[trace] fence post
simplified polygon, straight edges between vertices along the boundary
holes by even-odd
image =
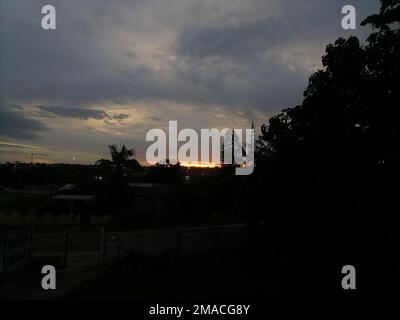
[[[106,244],[105,229],[104,225],[100,227],[100,261],[101,265],[104,265],[106,260]]]
[[[29,232],[28,253],[28,264],[31,264],[32,260],[33,253],[33,249],[34,233],[34,226],[32,225],[31,224]]]
[[[198,239],[199,231],[198,229],[194,229],[193,232],[193,256],[195,256],[195,258],[198,254]]]
[[[3,238],[3,271],[6,272],[7,270],[7,265],[8,247],[8,232],[7,227],[5,224],[3,231],[4,229]]]
[[[64,262],[66,269],[68,266],[68,250],[69,234],[69,227],[66,228],[65,237],[65,250],[64,254],[65,254],[64,258]]]
[[[180,258],[181,250],[181,234],[179,229],[177,228],[175,231],[174,237],[175,239],[175,248],[176,252],[175,253],[178,258]]]
[[[214,230],[214,238],[213,236],[214,240],[214,258],[217,259],[217,252],[218,254],[217,249],[218,230],[216,227]]]

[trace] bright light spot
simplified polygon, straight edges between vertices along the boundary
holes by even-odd
[[[220,167],[220,165],[219,164],[211,163],[192,162],[183,162],[182,161],[181,166],[190,168],[190,167],[207,168],[213,168]]]

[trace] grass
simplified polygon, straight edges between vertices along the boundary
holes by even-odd
[[[127,261],[111,269],[105,274],[95,279],[86,282],[76,287],[65,294],[61,299],[131,299],[137,301],[161,301],[165,300],[194,301],[214,300],[221,301],[241,301],[295,299],[303,299],[323,297],[321,286],[317,278],[310,278],[313,274],[313,270],[309,270],[299,259],[296,263],[288,259],[283,259],[267,261],[259,258],[251,258],[247,255],[235,256],[231,255],[216,259],[203,257],[180,259],[174,259],[166,257],[152,258],[140,256],[133,256]]]

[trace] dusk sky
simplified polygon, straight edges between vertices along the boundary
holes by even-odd
[[[0,0],[0,161],[29,161],[32,152],[38,162],[94,163],[98,158],[108,158],[107,144],[123,144],[137,149],[137,159],[143,162],[146,148],[150,143],[145,141],[146,132],[153,128],[167,128],[169,120],[178,120],[178,128],[250,128],[252,120],[258,127],[280,110],[300,103],[310,75],[320,67],[326,45],[341,36],[357,35],[363,41],[369,32],[368,27],[360,27],[359,23],[369,14],[379,12],[379,0],[333,1],[329,0],[131,0],[104,1],[100,0]],[[41,28],[41,7],[46,4],[54,4],[57,14],[57,30],[46,31]],[[357,8],[357,30],[344,31],[341,26],[341,8],[348,3]]]

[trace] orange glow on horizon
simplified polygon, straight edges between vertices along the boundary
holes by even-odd
[[[181,162],[180,165],[184,167],[188,167],[207,168],[215,168],[220,166],[219,164],[211,163],[192,162]]]

